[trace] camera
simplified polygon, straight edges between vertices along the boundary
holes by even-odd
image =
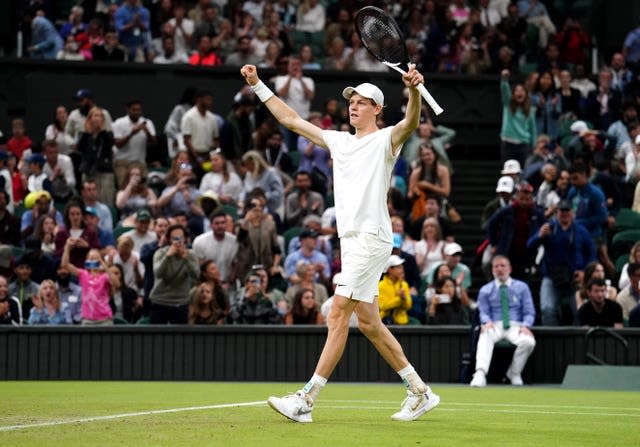
[[[447,294],[437,294],[436,297],[437,295],[440,304],[446,303],[450,303],[451,301],[451,297]]]

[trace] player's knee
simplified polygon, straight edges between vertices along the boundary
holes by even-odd
[[[361,319],[359,319],[358,324],[358,328],[363,334],[369,338],[376,335],[380,332],[380,328],[382,324],[379,320],[374,321],[370,321]]]

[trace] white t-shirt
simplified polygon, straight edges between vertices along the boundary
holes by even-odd
[[[231,270],[232,263],[238,251],[238,244],[235,235],[226,232],[223,241],[218,241],[213,235],[211,230],[196,237],[193,242],[192,249],[198,259],[211,260],[215,262],[221,277],[222,281],[228,281]]]
[[[136,230],[134,229],[124,233],[122,236],[130,236],[134,244],[133,251],[140,253],[142,246],[148,243],[153,242],[157,240],[157,234],[152,231],[148,231],[143,235],[138,234]]]
[[[201,115],[196,106],[194,106],[185,113],[182,119],[181,126],[181,131],[184,136],[190,136],[192,145],[198,153],[207,153],[211,150],[214,139],[219,137],[219,130],[217,122],[213,113],[207,110],[204,116]]]
[[[203,194],[208,191],[212,191],[219,195],[226,195],[232,197],[235,203],[237,202],[243,189],[242,181],[236,173],[232,172],[229,173],[229,181],[224,183],[223,173],[209,172],[203,176],[200,185],[200,190]]]
[[[323,135],[325,145],[329,148],[333,161],[334,193],[338,236],[342,237],[349,231],[363,232],[377,234],[382,241],[392,242],[392,231],[390,218],[387,206],[387,192],[389,188],[392,171],[400,151],[395,156],[392,154],[391,133],[392,127],[387,127],[359,139],[347,132],[324,130]]]
[[[315,83],[311,78],[304,76],[300,79],[291,79],[287,95],[281,98],[285,101],[285,103],[296,111],[303,119],[307,119],[310,112],[311,101],[306,97],[302,83],[306,84],[307,88],[315,92]],[[275,77],[274,86],[276,91],[279,91],[286,83],[288,81],[289,75],[283,75]]]
[[[415,249],[416,255],[421,255],[426,257],[424,267],[420,273],[420,276],[424,278],[426,277],[434,265],[443,261],[444,261],[443,249],[446,241],[439,241],[437,245],[434,250],[427,252],[427,245],[426,240],[422,239],[417,241],[415,245]]]
[[[144,162],[146,160],[147,144],[148,137],[144,131],[140,130],[128,140],[126,144],[116,150],[114,157],[115,160],[135,161],[140,161]],[[123,138],[131,134],[133,127],[145,121],[150,134],[154,136],[156,135],[155,127],[152,121],[146,118],[142,117],[135,123],[131,121],[130,117],[127,115],[117,119],[113,124],[113,131],[115,139]]]

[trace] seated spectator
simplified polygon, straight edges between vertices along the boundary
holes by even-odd
[[[43,168],[43,172],[47,177],[49,184],[49,189],[54,201],[58,203],[66,203],[73,193],[76,186],[76,180],[74,172],[74,167],[71,159],[68,155],[60,154],[57,141],[53,140],[46,140],[43,144],[43,150],[45,161]]]
[[[252,271],[245,277],[245,290],[243,295],[232,307],[228,320],[234,324],[280,324],[281,318],[273,302],[263,295],[261,291],[261,281],[259,276]]]
[[[276,212],[284,205],[284,190],[281,178],[275,167],[270,166],[259,152],[253,150],[245,153],[242,157],[242,162],[246,171],[243,183],[243,194],[241,194],[241,199],[246,198],[253,189],[260,188],[265,193],[267,200],[266,206],[270,212]]]
[[[417,321],[411,322],[407,311],[411,308],[413,303],[408,284],[404,279],[404,270],[403,265],[405,261],[397,255],[391,255],[387,263],[385,272],[382,279],[379,283],[379,297],[380,317],[385,324],[398,325],[417,324]]]
[[[495,343],[504,338],[516,346],[512,361],[505,375],[512,385],[519,386],[523,385],[521,373],[536,344],[534,336],[530,329],[533,325],[535,320],[535,309],[530,289],[526,283],[510,277],[511,267],[508,257],[497,255],[492,259],[492,273],[495,278],[480,289],[477,300],[478,304],[480,322],[482,326],[477,346],[476,359],[476,369],[469,386],[476,387],[486,387],[486,375],[489,371]]]
[[[142,296],[138,296],[137,289],[130,288],[125,280],[125,273],[122,265],[115,263],[108,268],[111,280],[111,306],[114,318],[121,318],[130,323],[134,323],[142,316],[143,304],[143,300]]]
[[[31,279],[37,283],[41,283],[45,279],[55,279],[56,263],[51,255],[44,253],[41,249],[41,241],[32,235],[25,239],[24,244],[24,253],[20,256],[16,262],[16,265],[23,264],[28,264],[32,270]]]
[[[619,92],[611,89],[612,74],[608,69],[602,68],[599,73],[598,78],[598,88],[589,93],[584,106],[584,116],[589,122],[593,123],[594,128],[598,130],[606,130],[614,122],[619,118],[619,111],[622,97]]]
[[[227,291],[228,285],[222,283],[220,273],[215,262],[211,260],[206,260],[200,266],[200,272],[199,283],[190,290],[190,303],[195,303],[195,295],[199,284],[203,283],[207,283],[211,287],[213,300],[217,301],[215,305],[222,314],[222,319],[226,318],[230,311],[230,300]]]
[[[231,21],[227,19],[221,20],[219,32],[216,36],[211,38],[211,44],[213,49],[222,61],[224,63],[226,59],[235,49],[237,41],[233,33],[233,27]]]
[[[281,55],[281,45],[278,41],[269,40],[264,54],[261,58],[260,62],[258,63],[258,67],[263,68],[269,68],[274,69],[277,67],[277,63]]]
[[[100,247],[97,234],[94,230],[87,228],[83,218],[84,210],[81,202],[69,202],[64,210],[64,227],[60,228],[56,235],[55,242],[56,246],[55,255],[59,259],[68,244],[69,237],[74,240],[73,246],[69,247],[70,262],[78,268],[82,268],[85,259],[88,253],[92,249],[99,249]]]
[[[97,61],[102,61],[125,62],[127,59],[127,55],[124,48],[119,42],[117,33],[115,29],[111,28],[108,28],[105,33],[103,42],[95,42],[91,47],[92,60]]]
[[[296,273],[296,269],[299,261],[303,261],[312,265],[315,271],[316,282],[327,284],[331,276],[331,272],[329,260],[326,255],[316,249],[317,245],[317,239],[319,235],[314,231],[306,229],[299,234],[300,245],[300,249],[292,253],[287,256],[284,263],[284,270],[285,276],[291,284],[296,284],[300,279]]]
[[[149,186],[147,180],[148,177],[146,167],[141,163],[133,164],[129,165],[129,169],[123,180],[123,186],[117,193],[115,203],[120,212],[121,218],[120,226],[127,227],[134,226],[137,211],[141,209],[154,210],[157,204],[157,197],[153,190]]]
[[[46,280],[41,283],[38,293],[33,296],[32,301],[33,303],[28,320],[28,325],[50,325],[71,324],[71,320],[67,320],[68,315],[65,306],[61,304],[55,283],[51,280]]]
[[[46,161],[43,155],[39,153],[32,153],[25,161],[27,162],[29,171],[27,187],[28,191],[32,192],[44,190],[51,192],[51,183],[48,179],[48,177],[43,171],[43,167]]]
[[[23,256],[17,259],[14,268],[14,277],[8,286],[8,296],[17,298],[20,307],[22,318],[26,320],[30,314],[30,310],[33,305],[32,301],[32,297],[38,293],[40,285],[31,279],[33,271],[31,265],[27,262],[27,258]]]
[[[323,234],[322,227],[322,222],[321,218],[314,214],[311,214],[303,219],[302,224],[303,229],[307,229],[317,233],[318,235],[316,249],[326,255],[330,262],[333,257],[333,249],[330,235]],[[301,245],[299,235],[292,238],[291,239],[286,250],[287,253],[292,253],[300,249]]]
[[[214,297],[213,288],[211,284],[207,282],[202,282],[197,287],[192,301],[189,307],[189,324],[194,325],[210,324],[219,325],[224,324],[225,315],[223,309],[220,308],[218,303]]]
[[[570,70],[561,70],[558,76],[560,83],[558,90],[560,96],[561,110],[561,118],[572,119],[576,119],[576,118],[580,112],[580,107],[581,95],[579,90],[571,86],[572,79]]]
[[[238,251],[238,244],[237,237],[233,234],[226,231],[226,216],[224,212],[220,211],[213,213],[210,217],[210,230],[196,237],[193,242],[193,250],[199,262],[214,261],[219,273],[222,283],[228,287],[235,279],[234,267],[234,260]]]
[[[285,216],[286,224],[290,227],[301,226],[304,219],[309,215],[314,214],[320,217],[324,211],[324,200],[321,194],[315,192],[310,189],[312,185],[311,172],[300,170],[296,173],[294,182],[295,190],[288,195],[286,199]]]
[[[16,246],[19,246],[21,241],[20,232],[20,220],[10,212],[8,208],[9,200],[9,196],[5,190],[0,189],[0,244],[4,244]],[[54,225],[55,227],[55,220]]]
[[[222,65],[222,61],[216,54],[211,44],[211,38],[205,35],[201,35],[198,40],[197,51],[189,57],[188,62],[190,65],[197,66],[215,66]]]
[[[599,327],[612,327],[618,329],[623,327],[623,308],[615,301],[606,299],[606,284],[604,280],[600,278],[592,278],[586,286],[588,301],[583,304],[578,311],[578,318],[580,326]],[[638,272],[640,275],[640,268]]]
[[[123,271],[123,275],[121,279],[123,285],[137,292],[142,289],[145,270],[144,264],[140,263],[139,252],[134,251],[134,243],[131,237],[123,234],[118,238],[117,242],[116,251],[113,255],[113,257],[109,259],[111,264],[121,266]]]
[[[457,288],[455,280],[450,277],[446,277],[435,280],[434,285],[435,292],[430,301],[428,313],[428,323],[436,325],[458,324],[463,325],[468,324],[468,317],[466,311],[467,308],[462,303],[456,292]]]
[[[39,217],[45,215],[50,215],[55,218],[56,224],[60,226],[64,225],[63,215],[53,207],[51,195],[46,191],[37,191],[39,192],[30,193],[29,197],[25,198],[25,207],[27,210],[22,214],[20,230],[22,238],[24,239],[33,233],[34,229]]]
[[[61,261],[61,267],[68,270],[70,274],[78,278],[78,282],[83,292],[82,297],[82,308],[81,312],[82,320],[81,324],[85,326],[105,326],[113,324],[113,314],[110,305],[110,285],[112,281],[111,275],[108,271],[105,263],[97,249],[91,249],[84,260],[83,264],[83,268],[78,268],[70,262],[70,252],[72,248],[77,245],[77,239],[73,237],[69,237],[66,242]]]
[[[188,324],[189,291],[197,279],[199,273],[198,262],[194,253],[188,249],[187,230],[182,226],[177,224],[170,226],[167,230],[167,245],[157,250],[153,257],[153,267],[155,278],[154,286],[149,297],[151,304],[150,320],[151,324]]]
[[[82,288],[76,283],[71,281],[71,275],[68,269],[60,265],[58,265],[56,272],[57,279],[56,288],[57,288],[61,304],[66,308],[67,314],[67,321],[74,324],[80,324],[82,319]]]
[[[199,189],[201,193],[212,191],[216,193],[219,201],[223,204],[234,205],[238,203],[243,187],[242,181],[235,171],[230,171],[229,166],[221,149],[217,148],[210,152],[211,169],[203,177],[200,183]]]
[[[121,234],[132,239],[133,245],[133,250],[139,254],[143,245],[155,241],[157,237],[154,231],[150,230],[151,220],[151,213],[145,208],[140,208],[136,213],[134,229]]]
[[[483,209],[481,217],[481,229],[486,231],[487,222],[496,211],[509,205],[511,201],[514,188],[514,182],[512,176],[503,176],[498,179],[496,190],[496,197],[487,202]]]
[[[574,68],[574,76],[571,82],[570,86],[577,89],[580,92],[582,99],[586,99],[589,95],[589,93],[596,90],[597,88],[595,84],[589,78],[586,68],[584,64],[577,64]]]
[[[435,263],[429,272],[426,279],[426,284],[435,284],[435,279],[434,274],[437,267],[442,264],[446,264],[450,272],[450,276],[455,280],[457,295],[461,298],[464,308],[468,308],[470,304],[467,291],[471,286],[471,272],[469,267],[465,264],[461,262],[463,251],[461,246],[454,242],[448,242],[443,249],[444,261],[439,261]]]
[[[188,53],[192,46],[192,39],[195,29],[195,22],[189,18],[185,17],[186,13],[186,7],[181,3],[175,3],[173,11],[173,17],[166,22],[169,28],[170,32],[174,39],[175,47],[175,52],[186,59]]]
[[[634,262],[630,262],[627,268],[629,279],[629,284],[619,292],[615,301],[622,307],[623,317],[625,320],[629,318],[629,312],[640,303],[640,263]]]
[[[153,64],[184,64],[188,63],[188,57],[186,53],[180,53],[175,50],[174,36],[162,36],[162,53],[158,54],[153,60]]]
[[[395,237],[396,233],[400,238],[400,247],[401,251],[405,252],[415,257],[416,252],[415,249],[416,242],[410,235],[405,232],[404,228],[404,222],[401,217],[397,216],[391,216],[392,230]]]
[[[610,285],[610,280],[605,279],[605,270],[601,263],[597,261],[591,261],[584,269],[583,274],[576,277],[575,285],[576,291],[575,295],[576,309],[579,309],[588,299],[588,295],[586,286],[592,278],[599,278],[604,280],[607,287],[605,296],[615,302],[618,292],[615,287]]]
[[[425,279],[434,266],[439,262],[444,261],[444,256],[443,252],[446,242],[442,237],[439,223],[434,217],[425,218],[423,225],[422,238],[415,243],[416,260],[420,273],[421,278]]]
[[[419,155],[420,159],[418,165],[413,169],[409,178],[409,187],[408,198],[413,201],[417,200],[421,195],[428,196],[436,196],[442,198],[448,198],[451,190],[449,170],[443,165],[439,163],[439,155],[430,145],[422,144],[419,150]]]
[[[84,223],[87,228],[96,232],[101,252],[105,254],[109,253],[115,250],[116,241],[113,232],[104,229],[100,227],[100,220],[96,208],[91,206],[85,206],[84,213]]]
[[[95,209],[97,217],[99,218],[98,223],[98,227],[108,232],[113,232],[113,216],[110,207],[98,200],[101,193],[99,190],[95,180],[88,178],[83,181],[80,192],[82,200],[84,203],[85,207],[91,207]]]
[[[80,47],[78,43],[73,36],[69,35],[64,41],[64,44],[62,48],[56,55],[56,59],[60,60],[83,61],[86,60],[85,54],[80,51]]]
[[[9,158],[15,159],[14,153],[9,153],[2,148],[2,144],[0,144],[0,191],[5,193],[5,198],[6,202],[5,205],[7,210],[12,214],[15,210],[13,180],[13,174],[10,169]],[[18,172],[18,185],[22,183],[20,178],[21,174]],[[15,170],[15,161],[11,161],[14,167]],[[21,197],[18,201],[22,201]],[[0,142],[2,138],[0,135]]]
[[[313,295],[319,305],[322,305],[328,298],[327,290],[324,284],[318,283],[315,279],[317,271],[315,267],[312,263],[301,260],[297,262],[295,269],[295,276],[297,280],[295,283],[288,287],[285,294],[285,298],[288,303],[291,304],[295,295],[301,290],[305,289],[313,291]]]
[[[0,325],[12,325],[16,326],[22,324],[21,312],[20,305],[17,298],[10,296],[8,292],[7,280],[4,276],[0,275]]]
[[[307,289],[300,289],[293,297],[290,310],[285,317],[284,324],[289,325],[296,325],[300,324],[311,325],[323,325],[325,321],[323,315],[319,310],[320,306],[318,302],[314,297],[313,290]]]
[[[51,255],[53,255],[55,251],[55,235],[58,229],[54,218],[47,214],[39,218],[36,224],[32,237],[35,237],[40,243],[40,248],[42,252]],[[19,245],[18,243],[13,245]]]
[[[631,247],[629,257],[629,261],[623,265],[618,282],[618,286],[619,290],[626,288],[630,283],[628,268],[631,263],[640,263],[640,240]]]
[[[566,170],[561,170],[555,183],[555,187],[547,194],[544,206],[545,212],[545,216],[549,216],[555,213],[557,205],[561,200],[566,199],[571,185],[570,182],[570,173]]]
[[[312,190],[319,192],[324,195],[325,191],[332,185],[332,172],[330,162],[330,155],[328,151],[322,147],[317,145],[303,137],[299,136],[297,143],[297,150],[300,154],[298,170],[311,173],[312,177]],[[321,128],[328,128],[332,125],[326,126],[323,122],[323,118],[321,113],[312,111],[309,115],[308,121]],[[319,183],[320,177],[324,177],[324,182]],[[318,177],[317,181],[313,181],[315,177]],[[332,102],[338,105],[334,99]]]
[[[6,141],[6,148],[16,156],[17,160],[22,160],[25,151],[32,148],[32,141],[30,137],[26,135],[25,122],[22,118],[14,118],[11,122],[12,136]]]
[[[197,180],[193,172],[192,165],[188,163],[182,163],[179,167],[179,175],[177,183],[173,186],[167,186],[162,192],[157,202],[160,213],[167,217],[174,215],[179,212],[187,216],[190,234],[197,236],[203,233],[203,211],[197,200],[201,195],[200,191],[196,188]]]
[[[258,65],[260,61],[260,56],[255,54],[254,49],[251,44],[251,37],[245,35],[237,38],[236,50],[227,56],[224,63],[225,66],[232,66],[241,67],[247,64],[254,65]]]

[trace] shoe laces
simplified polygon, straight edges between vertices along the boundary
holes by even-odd
[[[295,392],[289,392],[288,395],[283,397],[285,399],[294,401],[299,400],[301,401],[301,404],[306,406],[306,409],[310,409],[309,410],[313,408],[313,403],[303,391],[299,390],[294,393]]]

